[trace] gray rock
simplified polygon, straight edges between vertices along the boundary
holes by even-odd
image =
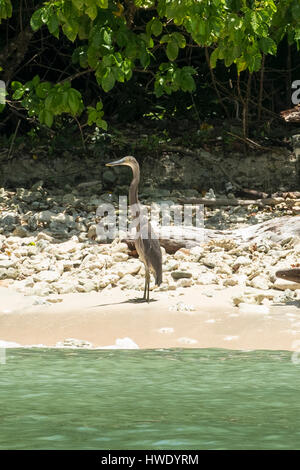
[[[28,231],[21,225],[19,225],[14,229],[13,234],[14,236],[21,237],[21,238],[29,236]]]
[[[126,253],[130,250],[128,250],[128,245],[125,243],[116,243],[118,244],[114,244],[111,249],[112,253],[117,253],[119,252]]]
[[[12,267],[6,268],[1,268],[0,266],[0,278],[1,280],[6,279],[17,279],[18,275],[19,275],[18,270]]]
[[[21,220],[19,215],[17,213],[13,212],[3,212],[0,218],[0,226],[2,226],[7,232],[7,230],[12,231],[15,226],[20,224]]]
[[[46,271],[41,271],[37,274],[33,275],[33,280],[39,282],[47,282],[51,283],[59,280],[60,276],[60,273],[57,271],[52,271],[48,270]]]
[[[172,273],[171,271],[171,276],[172,276],[174,280],[182,279],[183,278],[188,278],[186,279],[192,278],[192,273],[188,272],[180,271],[173,271]]]
[[[94,225],[91,225],[88,229],[87,237],[90,239],[95,239],[97,234],[97,229],[96,225],[92,224]]]
[[[52,284],[51,284],[54,291],[55,291],[59,294],[62,294],[73,293],[77,291],[77,287],[78,281],[74,279],[70,280],[64,279],[60,279],[60,280]]]
[[[85,279],[87,280],[83,280],[79,281],[79,283],[77,287],[77,291],[80,292],[87,292],[96,291],[98,290],[99,282],[98,283],[97,279]]]
[[[4,268],[6,269],[11,267],[15,267],[18,261],[16,260],[18,259],[12,259],[6,258],[8,259],[2,258],[4,259],[0,259],[0,268]]]
[[[266,290],[271,286],[271,284],[269,280],[266,276],[260,275],[257,276],[253,278],[251,282],[250,280],[250,285],[255,288]]]
[[[180,287],[188,287],[192,286],[193,282],[194,281],[190,278],[182,278],[178,280],[177,285]]]
[[[58,214],[49,210],[45,210],[47,211],[43,211],[38,214],[38,221],[43,223],[48,224],[53,220],[54,220],[57,215]]]
[[[50,243],[54,241],[53,238],[54,237],[50,237],[52,236],[44,232],[39,232],[36,237],[37,241],[42,240],[44,240]]]

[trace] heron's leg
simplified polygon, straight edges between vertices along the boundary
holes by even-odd
[[[147,288],[147,301],[149,304],[149,299],[150,283],[150,274],[148,270]]]
[[[149,293],[150,277],[150,273],[148,269],[146,267],[145,270],[145,284],[143,300],[147,300],[148,303],[149,301]]]
[[[146,296],[147,282],[147,276],[145,273],[145,281],[144,292],[143,299],[146,300]]]

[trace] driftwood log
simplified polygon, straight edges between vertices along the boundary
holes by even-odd
[[[280,270],[275,273],[277,277],[282,279],[292,281],[298,283],[300,283],[300,269],[298,268],[293,268],[295,269]]]
[[[287,122],[300,122],[300,105],[298,104],[293,108],[280,112],[281,117]]]
[[[255,244],[261,244],[265,241],[277,242],[278,243],[291,240],[300,239],[300,216],[284,216],[271,219],[261,223],[233,230],[223,230],[201,229],[194,227],[178,227],[172,226],[159,228],[156,232],[159,237],[161,246],[164,247],[167,253],[172,254],[181,248],[190,248],[194,246],[201,246],[213,240],[222,240],[226,239],[241,245],[250,243]],[[134,241],[129,239],[123,239],[128,245],[130,250],[134,251]]]

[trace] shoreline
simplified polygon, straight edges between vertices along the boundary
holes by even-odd
[[[242,303],[237,307],[233,305],[232,297],[241,295],[245,291],[239,286],[220,288],[216,284],[185,288],[172,292],[151,291],[151,303],[134,302],[134,298],[141,296],[141,292],[130,290],[123,291],[118,287],[110,289],[106,292],[74,293],[61,295],[61,302],[39,304],[36,296],[25,296],[9,287],[0,287],[1,304],[0,313],[0,348],[10,347],[8,343],[18,344],[11,347],[56,347],[94,349],[121,349],[218,348],[236,350],[279,350],[296,351],[300,350],[300,330],[299,307],[296,302],[291,305],[271,303],[267,305],[247,304]]]

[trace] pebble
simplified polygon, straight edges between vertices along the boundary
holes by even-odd
[[[163,327],[159,329],[158,330],[159,333],[168,334],[174,333],[174,328],[170,327]]]
[[[199,342],[198,341],[194,339],[186,337],[180,337],[182,338],[178,338],[177,340],[180,344],[189,345],[195,344]]]
[[[68,338],[61,342],[57,342],[56,345],[57,348],[80,348],[89,349],[93,347],[93,345],[92,343],[85,340],[82,340],[74,338]]]
[[[189,305],[182,303],[184,302],[180,302],[175,305],[176,306],[171,306],[169,307],[169,311],[173,311],[186,312],[194,311],[196,310],[194,306],[195,305]]]

